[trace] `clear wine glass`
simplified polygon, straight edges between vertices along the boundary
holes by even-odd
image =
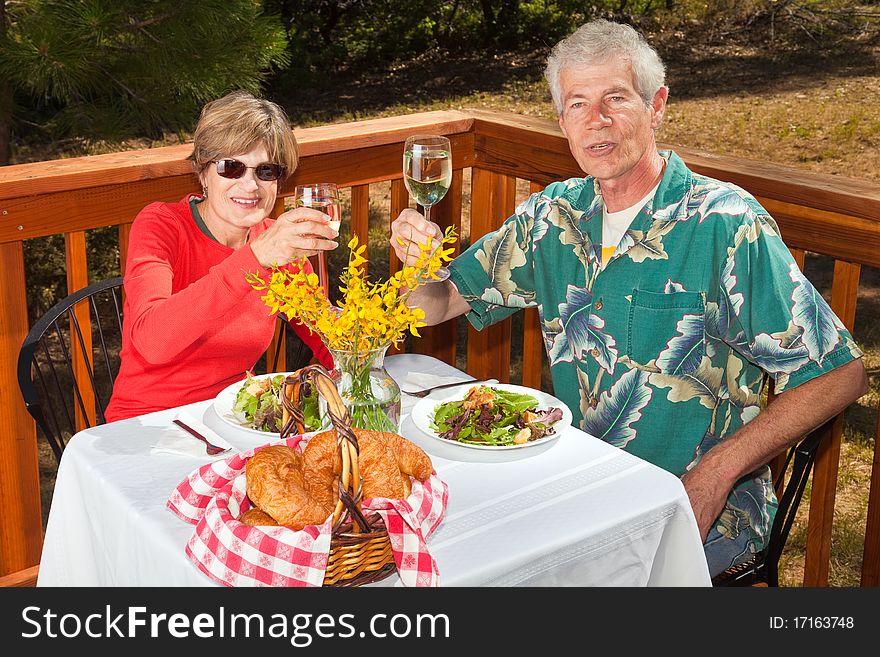
[[[438,135],[413,135],[406,139],[403,157],[403,174],[405,186],[416,202],[425,209],[425,218],[430,221],[430,208],[443,199],[451,184],[452,172],[451,145],[448,138]],[[436,271],[437,278],[428,280],[445,280],[450,275],[447,267],[442,267]]]
[[[341,207],[336,183],[321,182],[296,186],[294,196],[295,205],[312,208],[327,214],[330,220],[329,225],[338,235],[341,222]],[[317,253],[318,263],[318,272],[325,295],[329,295],[329,274],[324,250]]]

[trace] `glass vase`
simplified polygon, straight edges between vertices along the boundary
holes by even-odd
[[[336,384],[339,394],[351,417],[353,427],[393,433],[399,433],[401,409],[401,392],[398,385],[385,369],[384,360],[388,345],[377,349],[360,351],[349,351],[329,349],[333,357],[335,366],[331,374]]]

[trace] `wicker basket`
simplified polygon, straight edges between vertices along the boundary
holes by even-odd
[[[323,586],[352,587],[384,579],[396,570],[388,532],[380,515],[375,513],[366,518],[360,508],[363,496],[363,483],[358,464],[359,447],[356,435],[352,429],[350,416],[328,371],[322,365],[310,365],[288,375],[284,381],[282,399],[284,410],[281,438],[286,438],[293,433],[302,433],[306,430],[301,402],[310,393],[310,386],[314,386],[326,402],[333,427],[337,434],[337,445],[340,453],[342,468],[338,483],[339,500],[334,511],[329,558],[323,582]]]

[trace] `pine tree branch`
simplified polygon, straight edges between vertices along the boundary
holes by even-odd
[[[107,78],[125,92],[133,99],[141,103],[146,103],[145,99],[115,77],[108,69],[98,62],[95,67],[102,72]]]
[[[143,28],[151,26],[169,19],[179,13],[179,9],[167,13],[133,23],[130,24],[131,30],[136,31],[140,30]]]
[[[146,37],[158,45],[162,45],[162,41],[153,35],[145,28],[139,28],[138,32],[140,32]]]

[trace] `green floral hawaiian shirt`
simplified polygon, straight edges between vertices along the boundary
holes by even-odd
[[[598,184],[593,178],[577,178],[551,184],[543,192],[532,194],[498,230],[483,237],[451,264],[452,280],[470,305],[469,322],[479,330],[525,307],[537,307],[556,395],[571,408],[577,427],[680,476],[695,465],[706,451],[733,434],[760,411],[765,371],[775,379],[776,392],[783,392],[863,355],[846,329],[797,266],[780,236],[776,223],[752,196],[737,186],[694,174],[673,152],[661,152],[668,164],[656,195],[637,215],[603,270],[601,263],[603,205]],[[741,531],[748,531],[750,548],[759,552],[767,539],[777,504],[767,466],[739,481],[715,527],[726,538],[737,539]]]

